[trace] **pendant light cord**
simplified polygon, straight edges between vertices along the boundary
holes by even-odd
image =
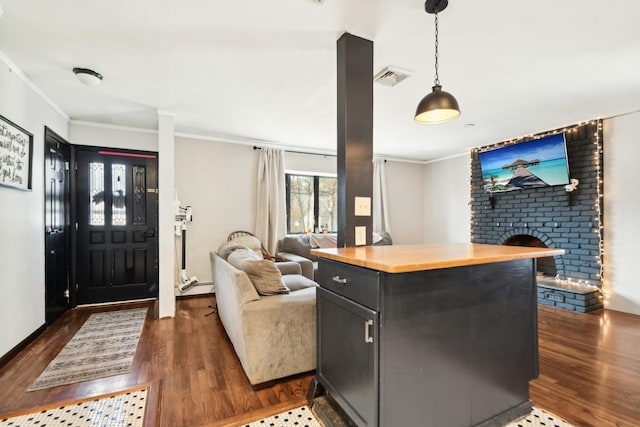
[[[439,55],[438,44],[439,46],[438,39],[438,14],[436,11],[435,16],[435,75],[434,86],[438,86],[440,85],[438,69],[439,67],[438,61]]]

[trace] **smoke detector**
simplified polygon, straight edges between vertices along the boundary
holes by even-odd
[[[412,72],[395,67],[391,66],[387,66],[377,73],[374,77],[374,82],[382,85],[389,86],[394,86],[404,80],[412,74]]]
[[[315,3],[320,4],[324,3],[325,0],[310,0]]]

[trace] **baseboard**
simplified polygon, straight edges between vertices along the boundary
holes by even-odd
[[[39,336],[43,332],[44,332],[47,326],[43,324],[31,334],[8,352],[0,358],[0,368],[4,367],[7,363],[21,351],[25,348]]]

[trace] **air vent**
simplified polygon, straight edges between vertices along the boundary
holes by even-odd
[[[374,82],[387,86],[394,86],[402,81],[411,75],[412,73],[406,70],[401,69],[396,67],[388,66],[378,72],[374,77]]]

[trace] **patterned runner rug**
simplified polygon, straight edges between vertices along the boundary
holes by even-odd
[[[323,425],[316,417],[312,410],[307,406],[302,406],[297,408],[279,413],[248,424],[240,424],[244,427],[261,427],[265,426],[278,427],[323,427]],[[572,425],[561,419],[553,415],[538,408],[533,407],[532,413],[524,418],[509,424],[504,427],[572,427]]]
[[[31,391],[127,373],[131,367],[147,312],[147,308],[113,311],[92,314],[74,336],[51,362],[28,390]]]
[[[156,425],[159,393],[157,383],[148,387],[140,386],[134,389],[70,402],[61,402],[9,415],[0,415],[0,427],[64,426],[71,427],[102,426],[115,427],[122,427],[126,426],[137,427],[152,426]]]

